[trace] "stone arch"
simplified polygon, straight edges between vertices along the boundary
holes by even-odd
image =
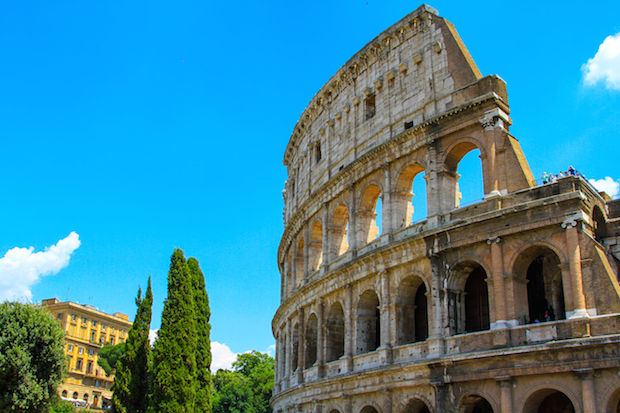
[[[295,286],[299,286],[305,275],[305,263],[304,256],[305,242],[303,237],[300,237],[295,252],[295,266],[294,270]]]
[[[326,361],[328,362],[336,360],[344,355],[345,332],[344,313],[342,305],[338,302],[334,302],[329,308],[326,327]]]
[[[315,313],[312,313],[308,318],[305,328],[305,367],[306,369],[312,367],[316,363],[317,359],[317,355],[318,331],[318,319]]]
[[[313,225],[310,233],[309,246],[309,255],[310,270],[315,271],[319,269],[323,261],[323,229],[320,220],[316,220]]]
[[[380,412],[376,406],[366,404],[360,411],[360,413],[380,413]]]
[[[426,401],[416,397],[415,397],[408,401],[404,409],[399,413],[432,413]]]
[[[331,254],[333,258],[343,254],[349,249],[348,235],[349,229],[349,210],[345,204],[339,204],[333,211],[331,222],[329,230],[330,240],[329,244],[331,248]]]
[[[424,281],[421,277],[413,275],[407,277],[401,281],[399,285],[395,311],[397,319],[397,344],[401,345],[426,340],[428,337],[428,303],[426,295],[428,290]]]
[[[72,395],[72,398],[76,400],[77,400],[79,396],[78,393],[79,392],[74,391]]]
[[[84,393],[83,398],[84,401],[88,401],[89,397],[89,394],[88,393]]]
[[[463,396],[460,402],[458,411],[462,413],[493,413],[497,410],[494,402],[490,396],[482,392],[476,391],[475,393],[471,393]]]
[[[62,397],[66,398],[68,394],[67,390],[63,390],[61,394]]]
[[[358,238],[362,245],[371,242],[380,235],[380,230],[376,222],[376,219],[378,215],[378,200],[380,199],[382,192],[381,188],[375,184],[370,184],[364,190],[360,199],[360,207],[357,213],[358,218],[359,238]]]
[[[470,137],[465,137],[458,140],[447,148],[446,154],[443,160],[443,169],[441,179],[442,206],[445,211],[460,207],[459,175],[457,172],[459,164],[464,157],[470,152],[479,149],[481,161],[482,179],[483,192],[487,193],[488,184],[486,181],[486,177],[484,160],[486,156],[484,146],[477,139]]]
[[[294,373],[297,369],[299,361],[299,341],[300,337],[299,332],[299,324],[295,323],[292,329],[291,338],[291,363],[290,367],[291,369],[291,373]]]
[[[605,404],[606,409],[604,413],[620,413],[620,387],[618,387],[610,396],[605,399],[607,399],[606,406]]]
[[[412,199],[415,195],[412,188],[414,181],[419,174],[424,173],[424,169],[419,163],[413,163],[407,165],[403,168],[398,176],[392,195],[392,200],[393,208],[392,213],[394,217],[395,228],[400,229],[409,226],[414,221],[414,217],[421,219],[421,216],[417,216],[412,203]],[[426,199],[426,193],[423,198]]]
[[[601,209],[598,205],[595,205],[592,210],[592,223],[594,235],[595,239],[599,242],[601,242],[603,238],[607,237],[606,221],[605,216]]]
[[[513,274],[526,283],[519,283],[519,291],[516,291],[517,296],[527,297],[527,300],[520,300],[516,309],[518,317],[523,319],[525,323],[529,323],[558,320],[566,318],[565,286],[563,285],[560,256],[547,245],[536,244],[524,248],[516,257],[513,264]]]
[[[380,319],[379,300],[375,290],[369,289],[364,292],[360,297],[358,302],[356,314],[356,354],[361,354],[374,351],[380,346]]]
[[[460,262],[451,269],[448,281],[448,315],[450,331],[454,334],[487,330],[490,326],[489,296],[487,284],[487,270],[477,261],[469,259]]]
[[[559,390],[554,387],[545,387],[532,392],[527,398],[523,408],[522,413],[577,413],[577,409],[579,405],[574,398],[565,391]]]

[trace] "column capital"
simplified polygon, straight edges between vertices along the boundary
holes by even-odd
[[[500,376],[495,376],[494,378],[500,387],[507,387],[512,385],[513,378],[509,375],[498,375]]]
[[[577,221],[576,219],[571,217],[566,219],[562,222],[561,227],[564,229],[568,229],[576,227],[577,223]]]
[[[502,242],[502,238],[501,238],[498,236],[493,236],[489,238],[488,237],[487,242],[486,240],[487,244],[491,245],[496,244],[500,244],[498,243]]]
[[[572,370],[581,380],[591,380],[593,377],[594,373],[594,369],[592,368],[577,368]]]

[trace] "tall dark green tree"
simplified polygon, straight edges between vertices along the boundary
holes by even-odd
[[[198,260],[192,257],[187,260],[188,268],[192,282],[194,305],[196,340],[196,396],[194,413],[211,413],[211,398],[212,390],[210,366],[211,362],[210,337],[210,311],[204,276],[200,268]]]
[[[159,413],[193,413],[196,396],[196,326],[194,310],[194,303],[191,278],[183,252],[176,248],[172,256],[168,276],[168,295],[164,303],[161,325],[153,351],[153,364],[151,405],[152,411]]]
[[[144,413],[148,410],[149,390],[149,368],[150,348],[149,335],[153,300],[150,276],[147,289],[144,298],[141,297],[141,288],[136,299],[137,311],[133,325],[129,331],[123,355],[117,365],[113,389],[112,410],[116,413]]]

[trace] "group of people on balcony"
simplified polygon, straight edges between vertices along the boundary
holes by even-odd
[[[549,173],[548,175],[546,171],[542,173],[541,178],[542,184],[555,183],[559,179],[568,176],[584,176],[580,173],[571,165],[567,171],[561,171],[557,174]]]

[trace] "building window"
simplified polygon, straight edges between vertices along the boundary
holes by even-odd
[[[95,350],[91,349],[89,351],[89,356],[93,357],[92,356],[94,355],[94,351]]]
[[[72,318],[71,321],[75,322],[77,320],[77,316],[76,314],[72,314]]]
[[[73,346],[74,345],[70,344],[68,346],[68,352],[72,352],[73,350]]]
[[[96,341],[96,333],[95,331],[91,331],[91,340],[92,342]]]
[[[320,142],[318,142],[316,143],[315,152],[315,163],[319,163],[319,162],[321,159],[322,155],[321,151],[321,147]]]
[[[66,390],[63,390],[61,394],[62,396],[62,397],[66,398],[68,393],[67,392]]]
[[[78,393],[76,392],[74,392],[72,396],[73,399],[77,399],[78,397]]]
[[[83,397],[84,402],[85,401],[88,401],[88,398],[89,396],[86,392]]]
[[[114,336],[110,336],[109,344],[110,343],[112,345],[116,344],[115,343],[115,341],[116,337]]]
[[[100,387],[100,382],[99,380],[95,380],[95,387],[98,388]]]
[[[86,373],[92,373],[93,369],[93,362],[89,360],[87,363]]]
[[[106,324],[104,323],[102,323],[102,331],[106,331]]]
[[[95,327],[97,326],[97,321],[95,320],[92,321],[92,326]]]
[[[81,371],[83,367],[83,360],[82,358],[78,358],[77,360],[75,369]]]
[[[82,318],[82,323],[85,324],[87,324],[87,318],[85,317]]]
[[[79,355],[83,354],[84,349],[83,347],[79,347],[78,350],[78,354],[81,354]]]
[[[365,120],[367,120],[375,116],[376,111],[375,104],[375,95],[371,94],[365,100]]]
[[[63,316],[63,313],[58,313],[57,318],[59,319],[57,320],[62,320]]]

